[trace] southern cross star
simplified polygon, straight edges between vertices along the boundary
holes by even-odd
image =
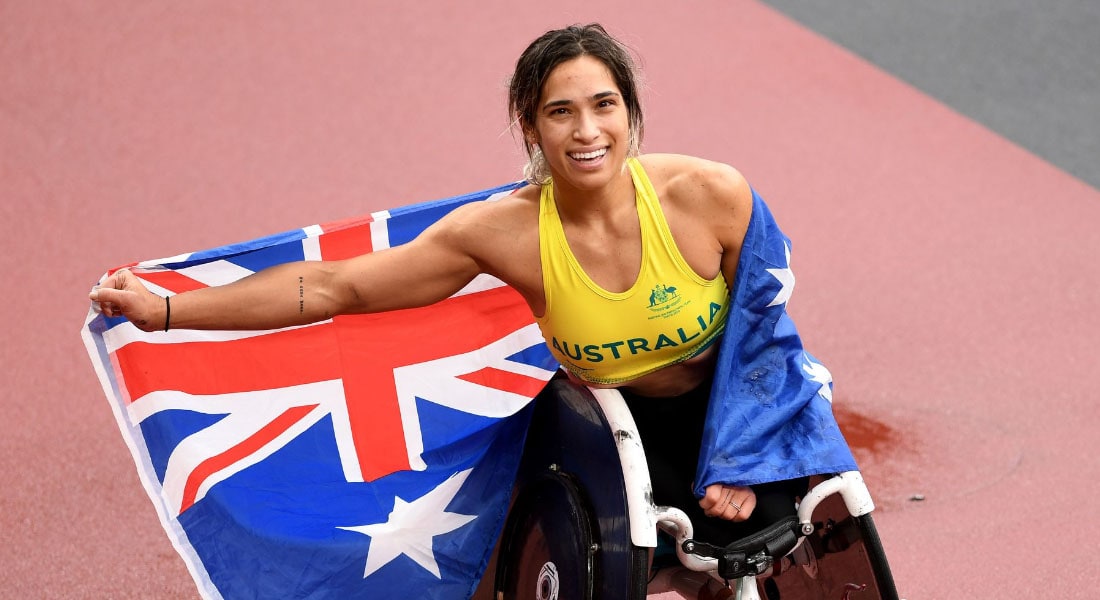
[[[780,269],[765,269],[781,283],[781,288],[773,299],[767,306],[770,307],[786,303],[791,297],[795,283],[795,278],[793,272],[790,268],[790,248],[788,244],[784,242],[786,261],[787,267]]]
[[[418,499],[409,503],[396,496],[394,507],[386,522],[357,526],[338,527],[369,536],[371,540],[364,573],[365,578],[403,554],[437,577],[441,578],[432,543],[434,537],[453,531],[474,520],[477,516],[445,512],[447,506],[461,488],[471,471],[467,470],[453,475],[437,487]]]
[[[822,364],[814,361],[804,354],[803,357],[803,369],[809,376],[810,380],[821,385],[818,393],[824,398],[831,403],[833,399],[831,383],[832,379],[830,371]]]

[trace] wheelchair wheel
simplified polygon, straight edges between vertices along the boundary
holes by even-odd
[[[556,378],[537,399],[512,504],[497,550],[493,590],[493,599],[644,600],[649,567],[649,548],[634,545],[631,538],[624,479],[615,441],[605,417],[588,390]]]
[[[555,600],[573,598],[584,600],[592,600],[596,577],[594,536],[589,510],[581,491],[572,479],[563,475],[549,474],[525,486],[514,504],[502,537],[497,589],[507,599]]]
[[[879,592],[879,597],[885,600],[897,600],[899,596],[892,575],[881,541],[870,514],[855,518],[859,525],[867,561],[874,575],[874,579]]]
[[[780,573],[762,582],[764,598],[780,598],[784,600],[810,600],[840,598],[855,600],[898,600],[898,594],[882,544],[870,514],[857,517],[849,515],[840,496],[831,496],[819,505],[814,516],[815,531],[786,559]]]

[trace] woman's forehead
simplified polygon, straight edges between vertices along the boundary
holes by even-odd
[[[540,99],[540,105],[559,100],[576,100],[595,96],[608,91],[621,94],[615,79],[610,70],[601,60],[588,55],[584,55],[563,62],[554,67],[544,83]]]

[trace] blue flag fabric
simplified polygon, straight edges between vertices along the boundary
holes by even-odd
[[[375,315],[343,316],[309,326],[260,332],[140,331],[125,320],[89,312],[81,335],[151,501],[204,598],[374,598],[411,597],[441,600],[468,599],[479,583],[504,520],[535,397],[557,368],[521,295],[491,277],[481,276],[453,297],[430,307]],[[741,257],[703,441],[697,492],[713,481],[746,484],[856,468],[832,414],[829,372],[804,350],[785,309],[794,281],[789,269],[789,245],[758,195]],[[346,258],[407,242],[451,210],[467,202],[498,199],[523,185],[518,183],[444,200],[414,205],[338,223],[313,226],[257,240],[130,266],[151,290],[164,296],[232,281],[281,262]]]
[[[491,277],[479,277],[462,291],[431,307],[374,315],[343,316],[308,326],[256,332],[141,331],[125,320],[89,312],[83,332],[84,341],[151,501],[204,598],[418,598],[448,600],[468,599],[478,585],[504,521],[534,398],[557,369],[520,294]],[[272,265],[295,260],[339,259],[404,243],[462,203],[500,198],[520,186],[513,185],[327,225],[320,225],[231,246],[132,265],[132,272],[162,296],[230,282]]]
[[[827,368],[806,351],[786,308],[795,284],[790,265],[790,240],[781,232],[764,200],[753,190],[753,212],[742,248],[731,296],[732,304],[723,336],[706,419],[694,490],[701,498],[707,486],[716,483],[746,485],[797,478],[803,476],[857,470],[856,463],[832,412],[832,378]]]

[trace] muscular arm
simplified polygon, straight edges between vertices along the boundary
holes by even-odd
[[[690,183],[704,199],[702,205],[706,218],[721,249],[721,269],[732,295],[742,246],[751,216],[752,206],[752,191],[744,177],[735,169],[725,164],[711,163],[697,171],[689,178]],[[756,507],[756,494],[750,487],[716,483],[707,487],[699,503],[707,515],[733,521],[744,521],[750,517]]]
[[[666,216],[682,253],[696,271],[706,277],[713,277],[719,269],[730,287],[734,285],[741,249],[752,213],[752,190],[742,175],[730,166],[693,157],[678,155],[649,155],[647,167],[652,178],[665,184],[663,197]],[[706,515],[734,521],[742,521],[748,519],[756,507],[756,497],[752,488],[715,483],[707,487],[699,503]]]
[[[171,298],[171,328],[202,329],[267,329],[310,323],[341,314],[375,312],[426,305],[445,298],[457,291],[479,273],[480,269],[466,242],[472,212],[462,207],[427,230],[419,237],[405,245],[341,261],[313,261],[289,263],[270,268],[233,283],[179,294]],[[148,292],[132,273],[120,270],[89,295],[109,315],[124,315],[139,328],[149,331],[163,328],[168,308],[163,298]]]

